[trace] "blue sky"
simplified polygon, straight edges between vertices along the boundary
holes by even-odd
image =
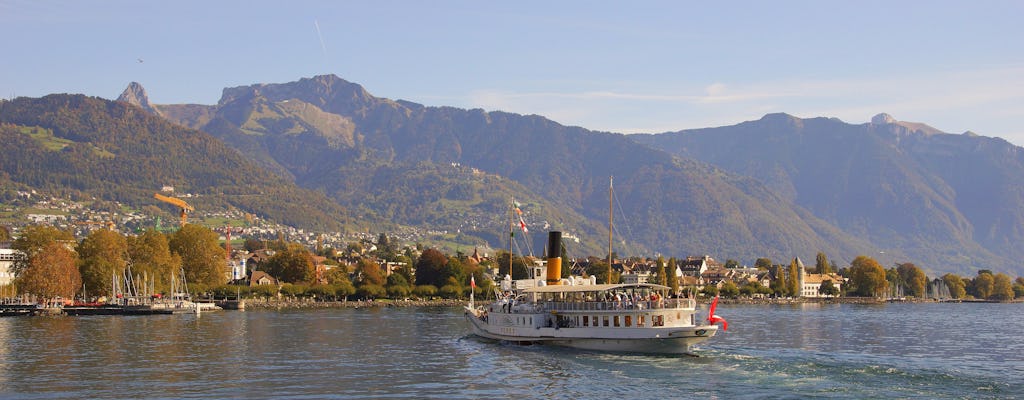
[[[865,123],[876,113],[887,112],[900,120],[926,123],[949,133],[971,131],[1024,145],[1024,7],[1022,1],[738,1],[730,2],[478,1],[42,1],[0,0],[0,97],[37,97],[52,93],[79,93],[113,99],[133,80],[142,83],[154,103],[217,103],[223,88],[258,83],[281,83],[329,73],[363,85],[372,95],[421,103],[542,115],[564,124],[611,132],[659,132],[734,124],[779,111],[802,117],[835,117],[851,123]]]

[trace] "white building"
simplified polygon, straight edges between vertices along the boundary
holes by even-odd
[[[14,278],[13,267],[14,262],[21,258],[21,253],[15,250],[8,248],[0,248],[0,286],[5,286],[11,284]]]

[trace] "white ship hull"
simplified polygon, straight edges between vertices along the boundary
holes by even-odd
[[[465,316],[475,334],[486,338],[517,343],[546,344],[600,351],[666,354],[687,354],[693,345],[706,341],[718,332],[718,325],[710,323],[698,324],[704,319],[697,317],[696,302],[691,299],[665,299],[656,294],[666,288],[649,284],[616,284],[612,285],[544,286],[524,289],[518,297],[507,296],[487,306],[475,307],[471,305],[465,308]]]
[[[660,354],[689,354],[693,345],[706,341],[717,333],[718,326],[712,325],[666,328],[588,328],[514,327],[493,325],[475,315],[472,311],[467,310],[465,316],[470,323],[475,335],[489,339],[526,344],[545,344],[597,351]],[[545,314],[532,314],[533,318],[545,318]],[[530,315],[517,315],[524,318]]]

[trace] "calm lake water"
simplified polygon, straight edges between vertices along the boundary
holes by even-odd
[[[0,319],[0,398],[645,398],[656,399],[693,398],[731,399],[738,398],[984,398],[1003,399],[1024,398],[1024,304],[937,304],[827,305],[808,304],[788,306],[723,305],[718,312],[729,320],[730,329],[695,350],[703,357],[661,357],[585,352],[552,347],[507,345],[471,337],[458,308],[378,308],[295,311],[226,311],[192,315],[147,316],[25,317]]]

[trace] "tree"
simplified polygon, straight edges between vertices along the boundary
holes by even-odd
[[[833,281],[829,279],[824,279],[818,289],[818,293],[825,296],[837,296],[839,293],[839,289],[834,285]]]
[[[38,225],[33,225],[24,228],[19,237],[12,243],[11,248],[22,253],[24,257],[14,262],[11,269],[15,276],[19,276],[28,266],[28,260],[41,251],[50,244],[55,242],[69,245],[70,246],[75,244],[75,238],[70,232],[61,230],[55,227]]]
[[[462,288],[469,283],[469,278],[463,265],[459,259],[453,257],[449,259],[448,264],[442,268],[442,276],[446,283],[453,281]]]
[[[994,289],[994,277],[990,271],[985,270],[981,270],[973,282],[974,293],[977,298],[983,299],[987,299],[992,296]]]
[[[442,275],[442,270],[448,262],[448,258],[438,250],[431,248],[424,251],[421,255],[416,265],[415,272],[415,280],[417,285],[432,285],[436,287],[442,286],[445,281]]]
[[[16,281],[20,293],[39,296],[44,299],[52,299],[59,296],[69,299],[73,298],[81,284],[81,276],[77,267],[77,255],[63,244],[55,241],[45,244],[27,259],[25,268],[23,268]]]
[[[669,292],[674,294],[679,292],[680,284],[680,278],[677,274],[676,271],[678,267],[676,259],[673,257],[669,259],[667,268],[666,272],[667,276],[667,285],[672,290]]]
[[[393,260],[397,252],[397,243],[393,240],[388,237],[385,233],[380,233],[376,242],[378,258],[379,257],[384,260]]]
[[[244,241],[243,248],[248,252],[253,252],[257,250],[264,249],[266,248],[266,244],[261,240],[254,238],[248,238]]]
[[[123,279],[126,269],[127,241],[124,236],[111,230],[99,229],[91,232],[81,243],[78,247],[79,267],[82,282],[89,294],[99,296],[107,296],[112,295],[111,278]],[[139,271],[131,271],[135,273]]]
[[[761,270],[768,271],[772,269],[773,264],[771,259],[767,258],[757,258],[755,262],[755,267]]]
[[[663,286],[668,286],[668,279],[665,264],[663,257],[659,256],[657,259],[657,268],[655,274],[655,283],[659,284]]]
[[[358,260],[355,273],[357,286],[373,285],[383,287],[385,281],[385,277],[381,273],[380,265],[371,260],[365,258]]]
[[[787,291],[785,275],[781,266],[779,265],[772,266],[773,273],[772,274],[773,278],[770,283],[770,289],[775,296],[785,296]]]
[[[926,296],[927,285],[928,279],[922,270],[912,263],[905,263],[901,264],[897,264],[896,270],[901,284],[905,286],[909,291],[908,295],[920,298],[922,298]]]
[[[802,290],[800,286],[800,277],[802,273],[799,258],[794,258],[789,266],[787,281],[787,290],[790,295],[794,297],[800,297]]]
[[[946,285],[952,298],[957,299],[963,299],[966,295],[965,284],[963,280],[958,276],[953,274],[947,273],[941,278]]]
[[[733,298],[737,297],[739,295],[740,291],[734,282],[730,281],[727,281],[721,285],[720,294],[726,297]]]
[[[863,255],[857,257],[851,264],[850,270],[851,278],[851,283],[855,288],[855,293],[861,296],[870,297],[878,297],[887,288],[887,282],[884,269],[873,259]]]
[[[585,271],[588,276],[595,276],[598,283],[604,283],[608,282],[608,264],[604,261],[598,261],[596,262],[592,262],[587,266]],[[612,278],[611,282],[619,282],[619,274],[614,271],[612,273]]]
[[[11,240],[11,233],[10,229],[6,226],[4,225],[0,225],[0,242],[7,242]]]
[[[829,262],[828,258],[824,252],[818,252],[816,256],[815,273],[818,274],[828,274],[832,273],[831,266]]]
[[[408,297],[412,291],[412,287],[403,275],[397,273],[393,273],[386,278],[386,289],[389,296],[393,298],[399,299]]]
[[[170,290],[171,274],[177,274],[181,263],[180,257],[170,251],[168,236],[154,229],[149,229],[137,236],[128,236],[127,241],[127,250],[133,273],[146,275],[154,277],[154,290],[158,292],[166,292]]]
[[[193,224],[187,224],[171,236],[169,243],[169,247],[172,253],[176,254],[182,259],[182,267],[187,282],[210,286],[216,286],[226,282],[226,259],[224,249],[219,245],[219,235],[208,228]]]
[[[990,297],[992,299],[1002,301],[1008,301],[1013,300],[1015,296],[1011,278],[1007,275],[1003,273],[999,273],[994,276],[993,291]]]
[[[512,257],[512,279],[514,280],[530,278],[530,272],[522,257]],[[506,251],[498,251],[496,259],[497,266],[499,270],[499,276],[503,277],[508,274],[509,264],[509,255],[511,254]]]
[[[283,282],[296,284],[312,282],[315,278],[315,268],[312,253],[305,247],[300,244],[294,243],[290,243],[286,245],[284,250],[277,252],[273,255],[260,267],[269,274]]]
[[[729,269],[733,268],[737,268],[739,266],[739,262],[737,260],[731,259],[727,259],[724,265],[725,268]]]
[[[454,299],[461,298],[463,293],[464,293],[464,289],[461,284],[457,281],[455,277],[449,277],[447,280],[445,285],[441,286],[438,290],[438,294],[445,298]]]

